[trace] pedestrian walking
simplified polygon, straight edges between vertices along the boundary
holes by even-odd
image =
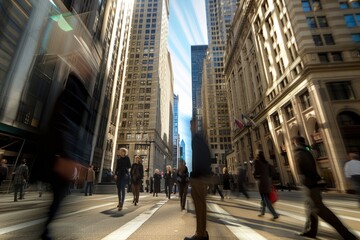
[[[222,183],[221,178],[218,168],[216,168],[217,172],[217,173],[212,172],[212,180],[214,188],[213,191],[213,192],[215,196],[217,191],[218,192],[222,200],[223,198],[224,200],[224,196],[222,191],[219,186],[220,183]]]
[[[231,178],[229,173],[227,167],[224,167],[223,170],[223,180],[222,185],[223,183],[223,188],[224,198],[225,198],[229,199],[230,197],[230,189],[231,191],[230,184],[230,178]]]
[[[139,195],[141,183],[144,176],[144,172],[142,162],[142,160],[140,156],[135,156],[135,162],[132,164],[130,172],[131,180],[131,184],[133,196],[133,202],[135,206],[138,204],[139,200]]]
[[[201,240],[208,240],[209,236],[207,230],[206,231],[207,213],[206,201],[207,187],[211,180],[211,170],[210,172],[211,158],[210,151],[202,133],[196,131],[195,121],[191,121],[192,145],[192,171],[190,177],[191,193],[195,208],[196,220],[196,230],[195,234],[191,237],[187,237],[183,240],[192,240],[196,239]]]
[[[23,159],[21,165],[20,165],[16,168],[13,181],[14,187],[14,202],[17,202],[18,200],[17,196],[19,192],[19,199],[24,199],[24,190],[28,181],[28,168],[26,164],[26,159]]]
[[[155,169],[153,177],[153,196],[159,197],[158,196],[158,194],[160,191],[161,177],[162,179],[159,169]]]
[[[179,194],[180,204],[181,210],[185,210],[186,198],[188,190],[189,178],[189,174],[188,169],[186,165],[186,163],[182,158],[179,162],[179,167],[177,171],[177,181],[179,188]]]
[[[93,192],[93,188],[95,179],[95,174],[94,167],[93,165],[89,165],[85,179],[86,183],[84,196],[91,196]]]
[[[172,185],[173,183],[172,192],[175,196],[177,192],[177,187],[178,189],[177,184],[178,186],[177,177],[177,169],[174,167],[172,170]]]
[[[249,199],[249,195],[247,191],[246,180],[246,170],[244,168],[240,167],[238,169],[238,187],[239,193],[243,193],[246,198]]]
[[[80,163],[84,156],[84,151],[86,143],[79,133],[85,131],[84,121],[84,117],[88,112],[88,104],[89,95],[87,89],[79,78],[74,74],[70,74],[67,79],[65,87],[57,99],[48,125],[49,127],[45,133],[40,145],[41,149],[39,157],[39,162],[41,162],[39,176],[39,180],[50,183],[53,194],[53,199],[49,208],[48,217],[45,223],[41,239],[51,239],[49,231],[49,227],[56,215],[60,207],[62,202],[68,193],[69,187],[73,180],[74,174],[74,169],[83,168],[84,162]]]
[[[258,149],[256,158],[254,162],[254,170],[253,175],[257,182],[258,188],[260,194],[261,200],[260,214],[257,216],[264,216],[265,212],[265,211],[266,206],[270,212],[273,216],[273,220],[279,218],[279,215],[275,210],[269,198],[269,192],[270,194],[272,188],[271,173],[271,168],[270,164],[266,161],[264,154],[262,150]]]
[[[7,179],[8,174],[8,170],[7,161],[6,159],[2,159],[1,161],[0,170],[0,186],[1,186],[3,181]]]
[[[306,217],[305,230],[298,235],[315,239],[318,231],[318,218],[319,216],[326,222],[333,226],[340,235],[346,240],[354,240],[358,238],[350,232],[330,209],[325,206],[322,200],[321,187],[318,183],[321,178],[317,170],[315,159],[309,150],[304,138],[300,136],[292,137],[292,143],[294,146],[294,157],[297,169],[301,182],[304,186],[305,201]]]
[[[168,199],[170,199],[170,198],[172,191],[172,172],[171,167],[172,166],[168,165],[166,167],[166,172],[164,173],[165,187],[165,192]]]
[[[360,209],[360,163],[359,154],[357,153],[349,153],[348,156],[349,161],[345,163],[344,169],[345,175],[351,182],[358,196],[358,206]]]
[[[115,179],[117,187],[118,197],[118,210],[121,211],[123,207],[125,199],[125,189],[129,181],[129,169],[131,168],[131,164],[130,159],[127,155],[129,151],[125,148],[120,148],[119,153],[117,157],[117,163],[115,173]]]

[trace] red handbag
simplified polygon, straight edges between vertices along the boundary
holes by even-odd
[[[278,199],[278,195],[275,187],[273,185],[269,194],[269,199],[272,204],[276,202]]]

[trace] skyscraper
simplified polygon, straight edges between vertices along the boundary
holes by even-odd
[[[178,129],[179,113],[179,95],[174,94],[174,108],[173,117],[174,115],[173,124],[173,166],[176,167],[178,166],[178,160],[180,157],[180,137]]]
[[[196,125],[196,129],[199,131],[202,130],[202,97],[201,90],[202,82],[203,66],[203,62],[205,58],[206,55],[207,45],[199,45],[195,46],[191,46],[191,67],[192,89],[192,110],[193,112],[192,117],[195,121]]]
[[[128,56],[128,61],[126,81],[122,107],[121,122],[117,144],[117,148],[126,147],[129,151],[129,156],[132,160],[135,155],[140,155],[144,160],[143,164],[144,168],[148,168],[150,173],[157,169],[165,170],[165,166],[168,164],[172,165],[173,158],[172,154],[173,148],[173,141],[172,136],[173,126],[173,75],[170,55],[167,48],[169,9],[169,0],[148,0],[146,1],[135,1],[131,33],[130,50]]]
[[[228,110],[227,93],[227,86],[223,72],[224,72],[224,66],[223,61],[227,36],[237,5],[238,0],[206,0],[207,27],[208,31],[208,42],[209,44],[205,63],[204,64],[202,88],[203,88],[203,111],[204,119],[203,119],[207,141],[208,141],[212,157],[215,158],[218,164],[224,164],[226,159],[225,156],[226,151],[231,150],[231,143],[230,122]]]

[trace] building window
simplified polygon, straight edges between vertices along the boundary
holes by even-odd
[[[314,44],[317,46],[323,46],[323,43],[320,35],[314,35],[312,36],[313,38]]]
[[[302,5],[304,12],[317,11],[321,9],[321,5],[319,0],[302,0]]]
[[[333,45],[335,44],[332,34],[324,34],[323,37],[326,45]]]
[[[351,28],[356,27],[356,23],[355,18],[353,14],[346,14],[348,15],[344,15],[345,22],[347,27]]]
[[[336,62],[342,62],[343,60],[341,52],[332,52],[330,53],[333,61]]]
[[[268,121],[264,121],[263,124],[263,126],[265,134],[269,134],[270,132],[269,128]]]
[[[318,56],[321,63],[329,63],[329,57],[328,59],[327,53],[318,53]]]
[[[285,112],[287,120],[289,120],[293,118],[294,116],[294,110],[292,105],[291,103],[286,106],[285,107]]]
[[[309,28],[317,28],[317,24],[314,17],[307,17],[307,21]]]
[[[328,27],[328,24],[325,16],[319,16],[318,15],[317,20],[319,24],[319,27],[322,28]]]
[[[356,33],[351,35],[352,39],[353,42],[360,43],[360,33]]]
[[[302,111],[303,110],[305,110],[309,108],[310,106],[311,108],[310,96],[308,91],[306,91],[306,92],[302,94],[299,96],[301,104]]]
[[[352,87],[351,82],[347,81],[342,81],[344,82],[335,82],[327,83],[327,87],[330,97],[331,100],[350,100],[355,99],[355,96]]]
[[[340,9],[348,9],[349,7],[348,3],[346,2],[340,2]]]
[[[360,8],[360,2],[358,1],[351,1],[351,7],[354,8]]]
[[[275,127],[279,127],[281,125],[280,120],[278,113],[274,113],[276,114],[272,115],[272,119]]]

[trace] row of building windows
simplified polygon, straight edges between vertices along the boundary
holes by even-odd
[[[149,120],[138,120],[135,122],[136,126],[137,127],[148,127],[149,125]],[[121,126],[122,128],[131,127],[133,126],[133,121],[122,121]]]
[[[137,104],[137,109],[141,110],[142,109],[150,109],[150,103],[146,103],[144,104]],[[134,110],[134,104],[124,104],[124,110]]]
[[[137,114],[137,118],[149,118],[149,114],[151,113],[148,112],[138,112]],[[123,114],[123,118],[133,118],[133,114],[135,113],[132,112],[124,112]]]

